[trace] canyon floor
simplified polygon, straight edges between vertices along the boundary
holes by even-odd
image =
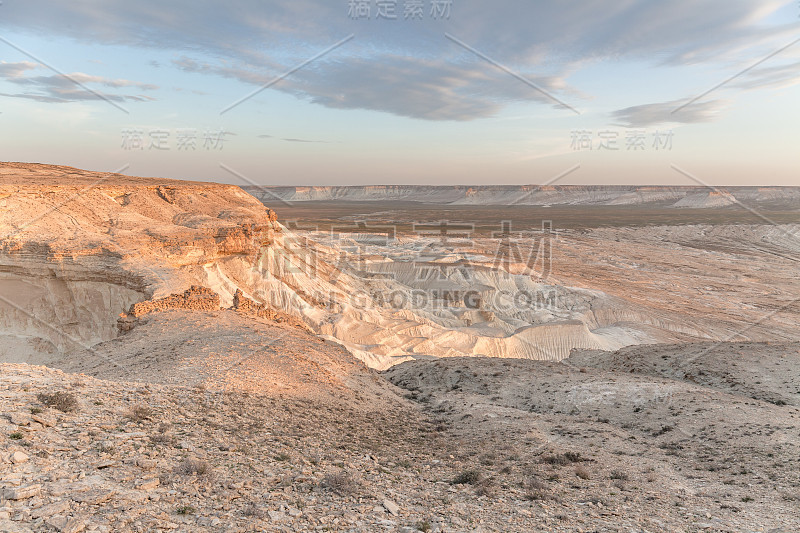
[[[3,162],[0,178],[0,532],[293,531],[439,531],[800,532],[800,370],[797,213],[778,202],[765,220],[737,206],[686,210],[607,206],[531,207],[511,213],[484,206],[448,206],[448,222],[479,227],[472,235],[442,239],[435,227],[443,216],[438,207],[347,203],[319,205],[260,201],[235,186],[100,174],[65,167]],[[559,209],[554,228],[546,263],[528,264],[542,229],[539,210]],[[545,295],[544,305],[514,306],[515,294]],[[399,304],[386,295],[429,295],[423,305]]]

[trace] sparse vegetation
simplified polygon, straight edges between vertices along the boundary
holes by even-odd
[[[101,453],[112,454],[116,452],[116,448],[111,444],[106,442],[101,442],[97,447],[98,451]]]
[[[212,471],[211,466],[205,461],[194,459],[184,459],[175,469],[175,473],[182,475],[195,475],[199,477],[206,476],[210,476]]]
[[[152,419],[153,414],[153,410],[149,406],[142,404],[132,407],[130,411],[124,416],[134,422],[141,422]]]
[[[182,505],[176,509],[177,514],[182,515],[190,515],[195,514],[196,510],[193,506],[189,505]]]
[[[244,507],[242,511],[243,516],[251,518],[257,518],[261,519],[265,517],[266,514],[263,509],[259,508],[255,503],[250,503]]]
[[[610,474],[610,479],[614,480],[627,481],[629,478],[628,474],[620,470],[613,470]]]
[[[344,471],[339,471],[341,472],[327,474],[323,479],[321,484],[322,488],[329,490],[341,496],[348,496],[357,492],[360,486],[360,484],[354,476],[348,472]]]
[[[475,485],[482,481],[483,475],[477,470],[470,469],[461,472],[452,480],[452,484],[464,484]]]
[[[23,434],[19,432],[14,432],[9,435],[9,438],[13,440],[19,440],[23,439]]]
[[[527,500],[534,501],[549,499],[550,497],[546,483],[545,483],[536,477],[532,476],[526,481],[524,488],[525,488],[525,497]]]
[[[79,405],[77,399],[74,394],[62,391],[51,393],[39,393],[37,396],[37,400],[47,407],[54,408],[66,413],[77,411]]]
[[[660,430],[654,431],[652,435],[655,437],[657,437],[667,433],[673,430],[674,428],[673,426],[669,425],[663,425]]]
[[[571,452],[567,452],[557,455],[551,455],[542,457],[541,462],[552,465],[562,466],[583,461],[583,459],[579,453]]]

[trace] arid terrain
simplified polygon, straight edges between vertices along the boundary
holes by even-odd
[[[48,165],[0,162],[0,532],[79,531],[444,531],[726,531],[792,532],[800,530],[800,270],[800,225],[794,188],[743,188],[715,197],[699,189],[500,191],[513,209],[498,208],[495,190],[423,204],[408,191],[386,203],[366,201],[363,192],[324,191],[318,202],[299,202],[287,191],[251,195],[236,186],[97,173]]]

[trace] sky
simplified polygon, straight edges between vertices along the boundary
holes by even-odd
[[[490,184],[800,185],[800,3],[768,0],[577,1],[497,0],[268,0],[241,1],[3,0],[0,4],[0,160],[48,163],[137,175],[224,182],[241,185]]]

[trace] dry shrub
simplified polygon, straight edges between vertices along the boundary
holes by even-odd
[[[479,483],[483,480],[483,475],[479,471],[470,469],[462,472],[455,477],[451,483],[454,484],[464,484],[475,485]]]
[[[547,485],[539,479],[535,477],[530,477],[525,484],[525,498],[532,501],[549,499],[550,496]]]
[[[45,406],[55,408],[63,412],[72,412],[77,411],[79,404],[75,395],[64,391],[59,391],[51,394],[45,393],[39,393],[37,396],[38,401],[45,405]]]
[[[359,489],[360,485],[357,479],[350,473],[346,471],[339,471],[341,472],[327,474],[323,479],[320,486],[325,489],[336,493],[342,496],[347,496],[356,493]]]
[[[211,466],[205,461],[194,459],[184,459],[175,469],[175,473],[182,475],[194,475],[201,477],[210,476],[212,471]]]
[[[152,419],[153,411],[149,406],[141,404],[143,405],[137,405],[131,408],[131,409],[125,416],[129,419],[135,422],[140,422]]]

